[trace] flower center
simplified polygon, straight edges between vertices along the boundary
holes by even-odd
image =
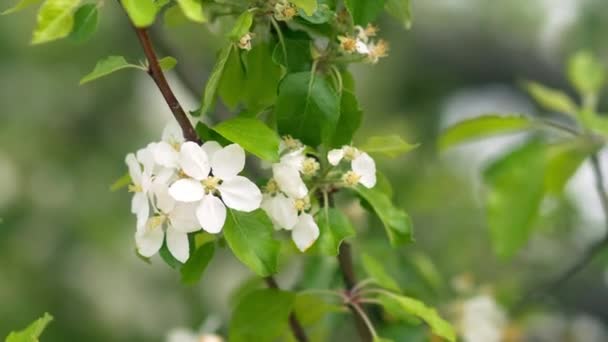
[[[283,137],[283,141],[285,145],[288,150],[294,150],[298,149],[302,146],[301,142],[297,139],[296,139],[289,135],[287,135]]]
[[[135,193],[144,191],[140,185],[133,184],[129,184],[128,187],[128,192]]]
[[[349,53],[353,53],[356,49],[356,40],[350,37],[339,37],[339,38],[341,45],[341,49],[346,52]]]
[[[344,158],[349,161],[351,161],[355,159],[359,154],[359,152],[356,148],[348,146],[349,147],[345,147],[344,152]]]
[[[205,189],[206,194],[212,194],[217,191],[217,186],[221,184],[221,180],[220,178],[211,176],[201,181],[201,183]]]
[[[265,192],[271,195],[274,195],[278,193],[279,192],[279,188],[278,185],[274,179],[270,179],[266,185],[264,191],[265,189]]]
[[[310,201],[308,197],[306,197],[299,199],[295,200],[294,205],[295,209],[299,212],[302,212],[309,209],[310,207]]]
[[[361,177],[361,176],[357,174],[353,171],[347,171],[342,178],[345,183],[349,186],[355,186],[359,181]]]
[[[157,228],[163,225],[167,218],[165,215],[158,215],[150,218],[148,222],[148,229],[152,230]]]
[[[320,168],[320,164],[313,158],[308,157],[303,161],[302,166],[302,173],[307,176],[311,176],[316,174]]]

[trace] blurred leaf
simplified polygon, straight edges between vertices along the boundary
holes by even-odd
[[[150,26],[154,23],[158,10],[158,8],[153,0],[122,0],[121,2],[131,20],[136,27],[146,27]]]
[[[245,296],[239,303],[234,310],[229,329],[229,340],[232,342],[272,342],[288,329],[288,318],[294,304],[295,296],[293,293],[271,289],[257,290]]]
[[[223,230],[226,241],[237,258],[257,274],[262,277],[268,276],[277,272],[277,259],[279,252],[279,244],[273,237],[274,228],[272,222],[260,209],[250,213],[228,210],[227,219]]]
[[[359,106],[357,99],[353,92],[344,89],[342,92],[340,108],[340,115],[336,131],[332,143],[332,147],[340,147],[343,145],[347,145],[351,144],[355,133],[359,128],[362,120],[363,113]]]
[[[508,116],[490,115],[485,115],[460,122],[450,127],[443,131],[439,139],[439,149],[444,150],[457,144],[472,140],[500,134],[511,133],[531,128],[532,124],[531,120],[523,116],[519,116],[512,115]]]
[[[275,109],[279,133],[283,135],[291,135],[306,144],[314,147],[324,143],[329,144],[334,134],[339,118],[339,98],[330,85],[322,77],[315,77],[309,72],[299,72],[301,73],[288,74],[281,83]]]
[[[2,15],[6,15],[20,11],[28,7],[41,2],[43,0],[20,0],[17,4],[12,7],[7,9],[0,13]]]
[[[310,249],[310,253],[315,254],[319,254],[337,257],[341,243],[347,238],[355,236],[355,231],[347,217],[338,209],[330,208],[326,211],[321,209],[317,215],[316,220],[319,226],[320,232],[319,238],[317,240]]]
[[[192,21],[199,23],[203,23],[207,21],[207,19],[203,13],[202,4],[200,0],[176,0],[179,6],[186,17]]]
[[[604,137],[608,137],[608,117],[605,113],[601,115],[593,111],[587,110],[581,110],[579,113],[579,117],[584,127],[595,132],[604,136]]]
[[[113,192],[117,191],[128,186],[131,182],[131,178],[129,173],[127,172],[113,183],[110,187],[110,191]]]
[[[378,300],[382,302],[385,309],[392,309],[396,307],[390,304],[398,304],[400,309],[423,320],[431,329],[433,333],[449,341],[454,342],[456,341],[456,336],[455,331],[451,324],[440,317],[436,310],[427,306],[422,302],[413,298],[394,294],[387,292],[378,295]],[[397,317],[402,317],[399,313],[390,313]],[[384,304],[389,303],[389,305],[384,306]]]
[[[377,136],[369,137],[365,143],[361,147],[361,149],[369,153],[375,154],[373,153],[383,154],[389,157],[394,158],[401,155],[406,153],[416,148],[419,144],[410,144],[406,142],[400,137],[396,135],[386,135],[384,136]]]
[[[377,181],[375,187],[379,191],[385,194],[389,199],[393,199],[393,189],[389,179],[388,179],[386,175],[379,171],[376,172]]]
[[[342,305],[331,304],[327,303],[323,298],[317,295],[306,293],[298,293],[296,296],[293,310],[300,323],[304,326],[310,326],[317,323],[323,319],[328,313],[342,311]]]
[[[253,13],[250,11],[245,11],[237,18],[235,23],[228,37],[237,43],[240,39],[242,37],[249,32],[251,27],[253,23]]]
[[[412,223],[410,218],[405,211],[394,207],[389,197],[376,188],[368,189],[362,186],[357,186],[354,189],[371,207],[382,222],[392,246],[397,246],[408,243],[413,242],[413,238]]]
[[[558,112],[572,115],[577,112],[577,106],[573,100],[566,94],[562,91],[550,88],[535,82],[527,82],[525,86],[528,92],[540,106],[546,110]]]
[[[46,0],[38,11],[37,20],[37,25],[32,37],[32,44],[39,44],[62,38],[70,34],[74,23],[73,12],[80,2],[80,0]]]
[[[247,53],[246,58],[245,94],[244,99],[246,108],[256,113],[261,110],[272,105],[276,102],[279,83],[282,77],[282,71],[280,66],[275,64],[272,60],[272,53],[273,49],[268,43],[262,43],[255,46]]]
[[[352,17],[355,25],[365,26],[369,23],[375,21],[379,14],[384,10],[385,0],[376,0],[372,1],[366,0],[345,0],[345,5]]]
[[[362,254],[362,261],[363,267],[368,276],[375,280],[377,284],[386,289],[400,293],[401,289],[397,282],[387,273],[382,264],[368,254]]]
[[[428,284],[431,289],[435,291],[439,291],[445,283],[441,274],[435,265],[430,257],[424,254],[417,253],[409,257],[417,272],[424,281]]]
[[[201,245],[192,253],[187,261],[180,270],[181,274],[181,279],[184,284],[190,284],[188,285],[196,284],[201,278],[210,261],[212,260],[215,250],[215,244],[211,241]]]
[[[163,17],[163,21],[166,27],[170,28],[174,28],[184,24],[188,22],[188,19],[183,12],[179,6],[180,5],[174,5],[165,10]]]
[[[406,29],[410,29],[412,24],[411,5],[411,0],[387,0],[385,8],[388,13],[397,19],[403,24]]]
[[[545,148],[539,140],[532,140],[508,153],[490,165],[484,172],[484,180],[488,187],[487,200],[487,212],[488,222],[495,251],[502,258],[510,257],[527,242],[531,234],[534,222],[538,215],[538,212],[544,193]]]
[[[312,15],[308,15],[304,10],[298,8],[298,15],[304,20],[310,23],[315,24],[321,24],[326,23],[332,19],[335,15],[335,12],[331,10],[327,4],[319,4],[316,11]]]
[[[98,21],[98,12],[96,4],[85,4],[80,7],[74,14],[74,23],[73,28],[70,34],[71,39],[77,42],[83,42],[87,40],[94,34],[97,29]]]
[[[598,150],[599,146],[588,140],[583,138],[576,138],[548,146],[546,153],[547,165],[546,167],[545,182],[546,191],[554,194],[560,194],[569,180],[575,173],[586,158]]]
[[[393,342],[393,340],[384,338],[377,336],[375,338],[374,336],[373,342]]]
[[[274,130],[271,129],[261,121],[253,118],[236,117],[222,122],[212,129],[229,140],[240,145],[244,149],[264,160],[273,162],[278,161],[279,157],[278,153],[279,149],[280,139]]]
[[[572,56],[568,61],[567,74],[570,81],[577,90],[580,93],[584,95],[593,94],[597,94],[605,83],[606,75],[606,71],[604,67],[594,56],[590,51],[580,51]]]
[[[312,16],[315,12],[317,9],[317,0],[291,0],[291,2],[299,8],[303,10],[308,16]]]
[[[16,331],[11,332],[6,338],[5,342],[38,342],[41,334],[42,334],[46,327],[53,319],[51,315],[46,312],[43,316],[32,323],[26,328],[24,330],[16,332]]]
[[[168,71],[172,69],[176,66],[178,62],[177,61],[174,57],[168,56],[163,58],[158,61],[160,66],[163,71]]]
[[[79,81],[81,85],[110,74],[119,70],[129,68],[133,68],[142,70],[143,68],[140,66],[128,63],[122,56],[109,56],[97,62],[96,66],[92,72],[85,76]]]
[[[221,49],[219,53],[218,58],[205,87],[202,102],[202,106],[200,112],[202,114],[208,113],[213,105],[220,80],[224,71],[224,68],[228,59],[233,48],[233,44],[228,44]]]

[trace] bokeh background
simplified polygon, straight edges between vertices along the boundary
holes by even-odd
[[[231,311],[233,293],[252,275],[225,250],[216,256],[199,286],[182,287],[178,274],[156,257],[147,265],[135,255],[133,239],[135,221],[129,212],[129,194],[109,191],[109,186],[126,171],[124,155],[159,137],[163,126],[172,117],[153,84],[144,73],[126,70],[82,87],[77,84],[81,76],[89,72],[100,57],[122,54],[133,62],[144,58],[132,30],[114,2],[108,1],[103,6],[99,30],[91,41],[79,45],[67,40],[39,46],[29,46],[35,9],[0,18],[0,296],[0,337],[48,311],[56,318],[43,337],[43,341],[163,341],[168,331],[177,327],[224,331]],[[568,186],[567,195],[543,206],[543,220],[529,244],[512,261],[504,262],[493,256],[483,210],[483,188],[479,174],[485,164],[526,137],[517,135],[468,144],[439,155],[435,142],[442,129],[459,120],[489,112],[535,114],[541,112],[520,87],[520,81],[530,79],[570,91],[562,70],[567,56],[580,49],[589,49],[601,59],[608,57],[608,2],[601,0],[461,0],[413,1],[414,26],[408,32],[386,15],[380,19],[381,35],[391,42],[391,55],[376,66],[363,65],[353,68],[366,119],[356,141],[375,134],[395,133],[422,146],[406,156],[395,160],[378,158],[378,162],[393,183],[395,200],[414,218],[417,242],[395,252],[389,249],[382,230],[355,207],[349,209],[363,237],[355,246],[355,252],[367,247],[400,281],[406,291],[436,306],[455,321],[463,292],[492,294],[505,309],[526,289],[554,276],[577,259],[590,243],[604,235],[604,222],[588,165],[583,166]],[[608,258],[601,257],[566,284],[532,314],[509,324],[522,341],[608,341],[608,275],[605,270]],[[197,109],[200,93],[221,42],[221,25],[199,26],[190,24],[168,29],[157,27],[154,36],[161,52],[177,57],[183,78],[169,74],[179,97],[189,110]],[[326,287],[336,283],[335,260],[312,258],[306,262],[297,259],[287,264],[278,279],[285,288],[301,281],[302,286]],[[428,341],[422,328],[395,324],[381,328],[383,335],[401,341]],[[348,340],[349,318],[336,314],[324,325],[342,340]]]

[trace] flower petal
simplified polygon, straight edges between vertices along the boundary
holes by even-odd
[[[248,212],[254,211],[260,207],[262,196],[260,189],[252,182],[248,179],[242,176],[236,176],[236,177],[225,179],[222,184],[218,186],[223,202],[230,208],[241,211]]]
[[[201,226],[198,221],[196,215],[196,210],[200,203],[178,203],[169,214],[169,220],[172,227],[176,230],[185,233],[189,233],[197,231],[201,229]]]
[[[133,197],[131,204],[131,212],[136,215],[137,219],[137,225],[138,229],[144,226],[149,217],[150,212],[148,198],[145,194],[141,192],[136,192]]]
[[[355,173],[361,177],[359,181],[361,184],[368,188],[374,187],[376,183],[376,166],[374,160],[366,153],[362,153],[352,161],[352,169]]]
[[[207,154],[209,160],[212,160],[216,152],[222,149],[222,147],[218,142],[214,141],[206,141],[201,147]]]
[[[154,161],[158,164],[165,167],[170,168],[178,168],[179,154],[168,142],[161,141],[161,142],[155,144],[152,151],[153,153]]]
[[[302,179],[298,170],[288,165],[279,163],[273,165],[273,177],[277,183],[281,191],[285,192],[289,197],[298,198],[303,198],[308,194],[308,190]]]
[[[154,158],[153,151],[155,147],[156,143],[149,143],[146,147],[141,149],[137,151],[137,159],[143,166],[143,171],[152,174],[156,165]]]
[[[226,208],[220,199],[212,195],[206,195],[196,210],[196,216],[200,224],[205,231],[212,234],[216,234],[222,231],[226,217]]]
[[[169,187],[168,191],[170,196],[174,198],[175,200],[183,202],[195,202],[199,201],[203,198],[204,194],[204,189],[201,183],[195,180],[186,178],[178,180]]]
[[[287,230],[291,230],[298,220],[298,214],[294,205],[294,201],[283,194],[279,194],[272,196],[266,194],[261,204],[261,208],[266,212],[275,225]]]
[[[334,149],[329,151],[328,156],[328,160],[330,164],[334,166],[338,165],[341,160],[342,160],[344,156],[344,152],[343,149]]]
[[[216,152],[211,160],[211,165],[213,174],[221,179],[234,177],[244,169],[245,163],[245,151],[237,144],[231,144]]]
[[[281,157],[280,162],[281,164],[288,165],[300,171],[302,170],[304,159],[305,161],[306,157],[304,153],[304,148],[301,148],[294,151],[288,153]]]
[[[189,256],[189,246],[188,237],[186,233],[180,232],[176,230],[169,226],[166,232],[166,240],[167,246],[171,254],[179,261],[184,263],[188,260]]]
[[[294,227],[292,231],[292,238],[298,249],[303,252],[310,248],[320,235],[319,229],[312,215],[304,213],[299,218],[297,223]]]
[[[182,130],[178,123],[174,120],[170,120],[164,128],[162,134],[162,141],[166,142],[173,145],[181,144],[185,141]]]
[[[137,250],[139,254],[145,257],[150,257],[157,253],[160,249],[163,243],[164,235],[163,231],[162,226],[158,226],[152,227],[146,224],[145,228],[137,232],[135,236]]]
[[[355,47],[356,51],[360,54],[369,54],[370,52],[370,48],[362,41],[357,41],[355,45]]]
[[[181,147],[179,155],[179,164],[185,174],[197,180],[201,180],[209,176],[210,170],[209,158],[203,149],[197,144],[193,142],[185,142]]]
[[[125,159],[125,163],[127,164],[130,176],[133,184],[138,185],[142,184],[141,183],[142,172],[141,167],[135,156],[136,155],[132,153],[128,153]]]

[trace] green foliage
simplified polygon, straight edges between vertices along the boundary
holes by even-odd
[[[598,150],[600,146],[596,143],[586,138],[574,138],[551,145],[546,148],[546,161],[547,165],[545,179],[545,190],[549,193],[561,195],[566,184],[580,166],[590,155]]]
[[[47,42],[65,37],[71,33],[74,23],[73,12],[79,4],[81,0],[46,0],[38,11],[37,20],[37,25],[32,37],[32,44],[38,44]]]
[[[214,241],[208,241],[197,248],[190,256],[190,257],[180,270],[181,274],[181,279],[184,284],[195,284],[199,281],[212,258],[213,258],[215,250],[215,245]]]
[[[277,98],[277,92],[279,83],[283,74],[280,66],[276,64],[272,61],[272,55],[273,47],[266,43],[255,45],[247,54],[245,59],[246,67],[246,71],[244,83],[245,90],[243,95],[246,108],[255,113],[274,104]]]
[[[280,138],[275,131],[271,129],[260,120],[252,118],[237,117],[222,122],[212,128],[213,130],[225,138],[240,145],[244,149],[264,160],[271,161],[278,161],[279,157],[278,153],[279,149]]]
[[[339,118],[339,97],[325,79],[309,72],[299,72],[301,73],[288,74],[281,83],[275,110],[279,133],[283,135],[291,135],[298,138],[304,143],[311,146],[317,146],[323,143],[329,143],[333,137]]]
[[[218,56],[216,63],[212,70],[209,78],[205,87],[200,114],[204,114],[208,113],[211,109],[214,103],[216,94],[220,80],[224,71],[225,66],[228,59],[231,53],[234,48],[234,44],[228,44],[221,49]]]
[[[26,328],[24,330],[16,332],[16,331],[11,332],[6,338],[4,342],[38,342],[41,335],[46,327],[53,319],[51,315],[46,312],[43,316],[32,323]]]
[[[229,35],[229,38],[236,42],[238,42],[242,36],[248,33],[253,23],[253,13],[250,11],[246,11],[237,18],[235,23]]]
[[[597,94],[605,83],[606,77],[606,70],[602,64],[588,51],[581,51],[572,56],[569,60],[567,70],[567,74],[570,81],[581,95]]]
[[[356,131],[359,129],[362,119],[363,113],[359,106],[358,102],[354,93],[348,90],[343,90],[341,95],[340,106],[340,115],[336,131],[333,140],[332,147],[338,147],[350,144]]]
[[[383,223],[391,245],[396,246],[408,243],[413,242],[413,234],[412,223],[410,218],[405,211],[395,208],[388,196],[376,188],[368,189],[362,186],[357,186],[354,189],[364,201],[368,203],[373,210]]]
[[[411,0],[386,0],[386,12],[388,13],[397,19],[403,24],[406,29],[410,28],[412,24],[411,5]]]
[[[98,21],[98,12],[96,4],[85,4],[80,7],[74,14],[74,25],[69,37],[73,40],[77,42],[83,42],[87,40],[94,34],[97,29]]]
[[[128,186],[131,182],[132,181],[129,173],[127,172],[113,183],[110,187],[110,191],[113,192],[117,191]]]
[[[291,0],[291,2],[304,11],[308,16],[312,16],[315,12],[317,9],[317,0]]]
[[[502,116],[496,115],[486,115],[460,122],[443,131],[439,139],[439,148],[443,150],[461,143],[494,135],[517,132],[531,128],[532,124],[531,120],[523,116],[517,115]]]
[[[269,342],[273,341],[284,333],[288,327],[288,318],[293,306],[296,297],[293,293],[271,289],[263,289],[252,292],[244,297],[234,309],[229,331],[229,340],[232,342],[248,342],[252,341],[261,342]]]
[[[203,23],[208,21],[203,12],[202,3],[200,0],[177,0],[178,5],[181,9],[185,16],[192,21],[199,23]]]
[[[535,82],[526,82],[526,89],[538,104],[546,110],[569,114],[573,114],[577,112],[577,106],[574,102],[568,95],[561,91],[547,87]]]
[[[160,66],[163,71],[168,71],[172,69],[177,65],[177,61],[174,57],[168,56],[163,58],[158,61]]]
[[[307,35],[299,34],[292,34],[285,37],[283,41],[285,47],[285,51],[282,51],[281,44],[276,45],[273,52],[273,61],[278,64],[284,66],[288,73],[292,73],[303,72],[311,70],[312,63],[311,52],[311,40]]]
[[[332,256],[338,255],[340,244],[346,239],[355,236],[355,231],[347,217],[339,210],[334,208],[329,208],[326,210],[322,210],[318,213],[316,222],[318,222],[320,233],[319,237],[315,243],[310,249],[310,253]]]
[[[125,10],[133,23],[137,27],[147,27],[152,25],[155,21],[158,10],[158,8],[154,1],[155,0],[122,0],[121,2]]]
[[[377,0],[373,1],[363,0],[345,0],[345,4],[347,8],[353,19],[353,22],[357,25],[365,26],[369,23],[373,22],[383,10],[385,5],[385,0]]]
[[[43,0],[20,0],[19,2],[12,7],[7,9],[0,13],[2,15],[6,15],[14,13],[22,10],[33,5],[38,3],[42,1]]]
[[[320,296],[308,293],[297,293],[295,300],[293,310],[300,323],[304,326],[309,326],[317,323],[323,319],[328,313],[342,311],[341,306],[328,303],[324,300]]]
[[[224,236],[229,246],[237,258],[246,265],[253,271],[260,276],[268,276],[277,272],[277,259],[279,251],[279,243],[274,239],[273,234],[274,229],[271,221],[261,209],[250,213],[229,210],[224,228]]]
[[[367,254],[363,254],[361,259],[363,267],[368,276],[373,279],[377,284],[386,289],[400,293],[401,289],[397,282],[388,274],[380,262]]]
[[[381,136],[375,136],[369,137],[365,143],[361,147],[361,149],[369,153],[373,153],[382,154],[389,157],[394,158],[406,153],[414,149],[420,145],[416,144],[410,144],[405,141],[397,135],[385,135]]]
[[[159,254],[164,262],[170,267],[173,269],[177,270],[181,270],[184,264],[175,258],[169,250],[168,248],[166,238],[165,240],[159,251]]]
[[[226,61],[224,67],[217,89],[217,93],[222,99],[225,105],[231,110],[235,110],[238,104],[242,101],[243,95],[246,90],[245,81],[245,72],[241,55],[240,49],[233,48],[230,52]]]
[[[131,64],[126,61],[124,57],[120,56],[109,56],[97,62],[97,63],[93,71],[85,76],[79,81],[81,85],[92,81],[97,79],[108,75],[119,70],[130,68],[144,70],[146,69],[138,65]]]

